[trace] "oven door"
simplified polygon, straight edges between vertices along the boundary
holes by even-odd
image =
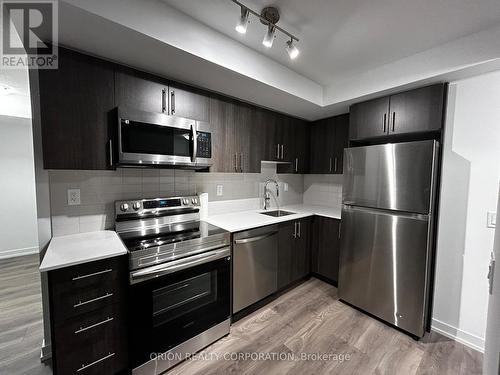
[[[202,138],[197,130],[199,125],[197,121],[179,117],[169,116],[163,114],[146,112],[125,108],[118,108],[118,119],[119,163],[125,165],[167,165],[197,167],[198,138]]]
[[[134,368],[150,360],[154,354],[164,353],[185,341],[218,324],[229,318],[230,314],[230,250],[228,247],[198,255],[194,261],[192,256],[177,262],[173,265],[161,265],[137,271],[131,274],[131,296],[130,300],[131,364]]]

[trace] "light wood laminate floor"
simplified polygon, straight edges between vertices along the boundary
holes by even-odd
[[[167,375],[250,374],[422,374],[481,374],[482,354],[435,333],[430,334],[418,342],[338,301],[336,288],[316,279],[312,278],[249,316],[232,325],[230,335],[207,347],[198,358],[183,362],[171,370]],[[40,346],[42,338],[42,320],[40,286],[37,256],[28,256],[7,260],[0,260],[0,374],[18,375],[22,374],[43,375],[51,374],[50,368],[40,363]],[[305,353],[325,356],[319,359],[304,359]],[[335,355],[349,356],[349,360],[340,361]],[[262,356],[254,360],[252,356]]]

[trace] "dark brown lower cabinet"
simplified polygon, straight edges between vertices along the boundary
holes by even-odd
[[[119,374],[128,372],[128,351],[126,313],[126,305],[125,301],[127,284],[127,256],[121,256],[87,263],[55,270],[48,272],[51,324],[53,371],[55,375],[78,374]]]
[[[314,216],[312,228],[311,272],[331,282],[336,285],[338,281],[340,242],[340,230],[341,220],[318,216]]]
[[[290,221],[279,224],[278,272],[278,289],[281,289],[306,276],[310,273],[310,257],[311,217],[298,220]]]

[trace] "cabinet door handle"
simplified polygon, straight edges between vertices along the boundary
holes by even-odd
[[[387,117],[387,113],[384,113],[383,118],[383,131],[385,134],[386,130],[386,125]]]
[[[277,159],[281,158],[280,157],[280,144],[277,144]]]
[[[176,110],[175,105],[175,90],[172,90],[171,93],[171,115],[174,115]]]
[[[162,89],[162,113],[168,112],[167,111],[167,100],[166,95],[167,97],[166,89]]]
[[[336,156],[334,159],[334,171],[337,172],[338,164],[338,160]]]
[[[298,158],[296,158],[295,161],[295,171],[297,174],[298,170]]]
[[[114,271],[111,269],[105,269],[105,270],[92,273],[80,276],[81,275],[76,276],[72,278],[72,281],[74,281],[87,278],[90,277],[96,276],[108,273]]]
[[[234,156],[234,168],[235,172],[238,172],[237,163],[237,153],[235,153]]]
[[[394,110],[392,118],[392,132],[396,131],[395,130],[395,116],[396,114]]]
[[[114,293],[106,293],[105,295],[95,298],[85,301],[84,302],[80,301],[76,304],[75,303],[74,308],[80,307],[94,302],[108,298],[114,295],[112,294]]]
[[[241,153],[240,156],[240,172],[243,172],[243,153]]]
[[[339,240],[341,237],[341,223],[339,223],[338,236]]]
[[[86,327],[79,327],[81,328],[77,330],[73,333],[78,334],[84,332],[88,330],[113,321],[114,318],[112,317],[108,317],[108,318],[104,320],[94,324],[90,325]]]
[[[329,171],[332,172],[332,159],[330,156],[329,161]]]
[[[112,139],[110,139],[109,142],[109,166],[112,167],[113,167],[113,150]]]
[[[293,238],[297,238],[297,222],[294,222],[294,229]]]
[[[298,224],[298,237],[300,240],[301,236],[301,222],[296,223]]]
[[[282,143],[281,148],[281,159],[284,159],[284,146]]]
[[[82,365],[78,370],[77,368],[77,373],[84,370],[97,364],[114,356],[115,355],[114,351],[113,353],[109,352],[109,354],[95,361],[85,365],[86,364],[82,364]]]

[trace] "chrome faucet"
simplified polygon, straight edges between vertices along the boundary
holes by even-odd
[[[267,185],[270,183],[274,183],[276,187],[276,197],[280,196],[279,195],[279,186],[277,181],[273,179],[268,179],[265,181],[264,188],[264,210],[266,210],[270,207],[269,206],[271,198],[270,192],[267,188]]]

